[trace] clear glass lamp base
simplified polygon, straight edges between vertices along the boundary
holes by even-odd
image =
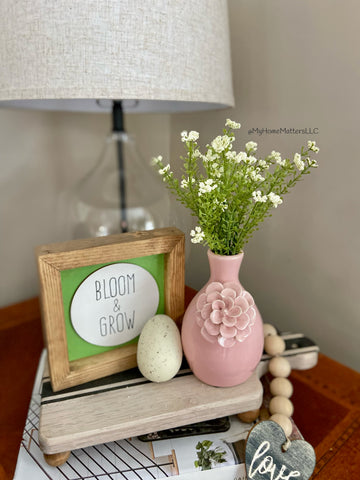
[[[105,236],[117,233],[148,230],[169,226],[170,206],[168,193],[157,173],[150,167],[150,159],[142,159],[136,149],[134,141],[131,136],[123,132],[114,132],[107,138],[101,155],[95,167],[89,172],[69,191],[64,193],[61,203],[61,209],[59,220],[62,224],[60,233],[64,240],[72,238],[84,238]]]

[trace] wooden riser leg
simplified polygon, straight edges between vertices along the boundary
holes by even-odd
[[[260,409],[257,409],[253,410],[240,413],[237,415],[240,420],[241,421],[245,423],[251,423],[257,419],[259,417],[260,413]]]
[[[70,455],[71,451],[66,451],[68,452],[62,452],[54,454],[43,454],[44,456],[45,461],[51,466],[55,467],[63,465],[66,462]]]

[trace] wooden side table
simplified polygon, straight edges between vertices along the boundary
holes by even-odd
[[[310,370],[292,372],[291,377],[294,387],[294,395],[292,399],[295,407],[294,419],[304,437],[315,449],[317,457],[317,464],[312,478],[319,480],[345,479],[350,480],[360,479],[360,374],[320,354],[317,366]],[[0,399],[0,480],[11,480],[13,476],[39,358],[43,347],[39,303],[36,298],[0,310],[0,373],[2,384]]]

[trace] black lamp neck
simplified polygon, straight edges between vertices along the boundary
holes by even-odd
[[[119,100],[114,100],[113,103],[112,117],[113,121],[113,132],[124,132],[124,120],[123,115],[122,102]]]

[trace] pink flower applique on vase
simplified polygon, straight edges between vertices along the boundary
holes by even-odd
[[[254,325],[256,314],[253,297],[238,284],[231,282],[226,283],[212,282],[207,287],[205,291],[198,297],[196,305],[196,321],[201,330],[201,335],[208,341],[213,343],[217,342],[221,347],[227,348],[231,348],[238,342],[242,342],[251,334],[251,327]]]

